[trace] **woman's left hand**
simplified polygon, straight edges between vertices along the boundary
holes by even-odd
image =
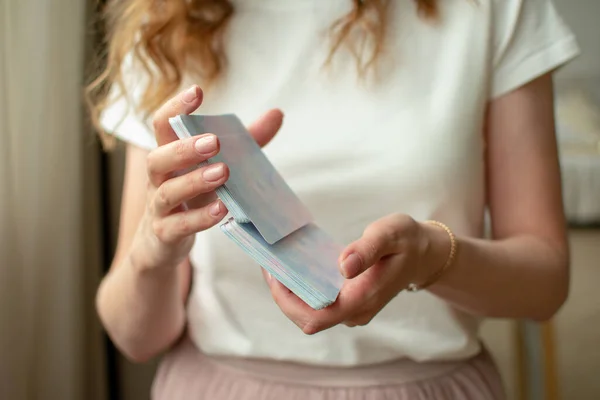
[[[307,334],[313,334],[340,324],[349,326],[366,325],[379,313],[384,306],[411,283],[422,284],[435,270],[444,264],[444,250],[447,256],[450,246],[449,239],[444,239],[445,232],[437,227],[418,222],[406,215],[394,214],[376,221],[366,228],[361,238],[347,246],[340,256],[340,268],[343,275],[347,278],[335,303],[323,310],[314,310],[275,279],[271,277],[263,270],[275,301],[285,314],[290,319]]]

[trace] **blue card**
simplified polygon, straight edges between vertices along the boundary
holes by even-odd
[[[234,114],[213,116],[191,115],[181,115],[171,120],[176,132],[183,130],[175,128],[178,123],[191,135],[214,133],[220,139],[220,152],[209,160],[209,164],[223,162],[229,167],[230,177],[221,190],[217,190],[217,194],[238,222],[252,222],[267,243],[272,244],[312,221],[312,216],[267,158],[239,119]]]
[[[221,226],[222,230],[235,241],[269,272],[299,297],[312,307],[318,309],[328,306],[336,299],[344,280],[337,266],[337,261],[343,247],[332,239],[328,234],[313,223],[308,224],[273,245],[267,244],[257,230],[249,223],[237,223],[232,219]]]
[[[230,172],[228,181],[215,191],[233,216],[221,226],[222,231],[270,274],[314,309],[322,309],[335,301],[345,280],[339,271],[337,260],[343,248],[313,222],[313,217],[269,161],[255,141],[235,115],[204,116],[198,115],[182,115],[170,119],[171,125],[180,139],[209,132],[215,134],[220,140],[220,153],[200,165],[222,162],[228,165]]]

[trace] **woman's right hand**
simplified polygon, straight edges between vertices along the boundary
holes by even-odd
[[[142,268],[166,268],[178,266],[188,255],[194,242],[195,234],[213,226],[223,219],[227,213],[225,206],[215,195],[215,189],[225,183],[229,176],[229,171],[225,163],[217,163],[206,167],[194,168],[198,164],[216,155],[219,151],[219,140],[214,134],[205,134],[181,140],[176,136],[169,123],[169,118],[182,114],[189,114],[198,108],[202,101],[202,92],[196,85],[172,98],[155,113],[153,124],[158,147],[149,153],[147,160],[148,187],[146,209],[134,241],[130,256],[133,263]],[[261,146],[269,142],[281,126],[283,114],[278,110],[271,110],[249,127],[249,131]]]

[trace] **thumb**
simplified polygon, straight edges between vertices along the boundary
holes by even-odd
[[[248,127],[248,130],[257,142],[259,146],[263,147],[272,139],[281,127],[283,122],[283,113],[278,109],[272,109],[264,114],[260,117]]]
[[[361,274],[375,264],[381,259],[393,253],[394,246],[388,235],[381,231],[372,228],[365,230],[364,236],[352,243],[344,250],[340,256],[340,271],[346,279],[351,279]]]
[[[155,136],[158,146],[161,146],[179,139],[171,127],[168,119],[181,114],[188,114],[196,110],[202,102],[203,94],[201,90],[197,85],[193,85],[192,87],[178,94],[166,102],[163,106],[158,109],[154,115],[153,124]]]

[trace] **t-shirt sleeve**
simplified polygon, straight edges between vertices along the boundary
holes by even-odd
[[[562,66],[574,58],[579,54],[579,48],[575,37],[573,33],[560,16],[551,0],[494,0],[494,42],[493,65],[490,93],[491,98],[497,98],[537,78]]]
[[[109,104],[103,111],[100,116],[100,125],[106,132],[126,142],[148,150],[152,150],[156,148],[157,144],[152,127],[151,121],[144,117],[143,113],[139,111],[138,105],[147,84],[147,80],[143,69],[139,69],[133,68],[133,63],[130,56],[124,60],[122,69],[123,81],[125,89],[125,94],[115,82],[112,87],[109,94]]]

